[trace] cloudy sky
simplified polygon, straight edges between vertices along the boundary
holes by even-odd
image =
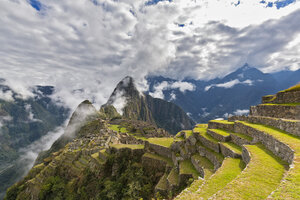
[[[30,96],[29,87],[35,85],[54,85],[57,91],[56,98],[60,98],[73,108],[81,101],[87,98],[99,105],[104,104],[118,81],[127,75],[133,76],[141,88],[146,85],[144,78],[148,74],[161,75],[173,78],[182,79],[187,77],[198,79],[208,79],[224,75],[240,67],[246,62],[266,72],[278,71],[284,69],[290,69],[295,70],[300,68],[300,1],[294,0],[180,0],[160,1],[156,0],[0,0],[0,78],[6,79],[6,83],[25,98]]]

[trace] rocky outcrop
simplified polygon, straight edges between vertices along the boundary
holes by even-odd
[[[286,103],[299,103],[300,101],[300,91],[292,91],[288,92],[279,92],[275,95],[269,95],[262,97],[262,103],[273,103],[277,104]]]

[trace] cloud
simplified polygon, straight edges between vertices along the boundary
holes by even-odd
[[[38,119],[35,118],[33,112],[32,113],[32,108],[30,104],[25,104],[24,106],[26,111],[28,114],[28,118],[29,122],[42,122],[42,120]]]
[[[236,115],[246,115],[250,112],[249,111],[248,109],[237,109],[236,112],[235,110],[233,114]]]
[[[193,1],[189,0],[153,1],[147,4],[148,0],[123,0],[119,1],[107,0],[68,0],[60,1],[34,0],[30,1],[18,0],[11,1],[3,0],[0,4],[1,17],[0,22],[0,77],[5,78],[8,85],[23,98],[33,97],[30,89],[35,85],[55,85],[55,93],[52,97],[73,109],[84,99],[90,99],[98,107],[107,101],[116,84],[127,75],[134,77],[141,90],[147,88],[144,77],[151,74],[183,79],[187,77],[199,79],[208,79],[227,74],[247,62],[252,66],[256,66],[265,71],[277,71],[287,67],[295,70],[299,68],[300,39],[299,14],[300,3],[297,1],[279,9],[275,7],[267,7],[259,1],[222,1],[215,0]],[[179,90],[186,91],[185,87],[190,87],[181,83]],[[158,91],[157,96],[163,97]]]
[[[231,88],[238,84],[242,84],[249,85],[249,86],[253,85],[253,81],[248,79],[244,81],[242,81],[242,82],[237,79],[236,79],[223,83],[218,84],[214,84],[207,86],[206,86],[204,90],[207,91],[211,88],[214,87],[220,87],[227,88],[225,89]]]
[[[19,160],[17,160],[17,163],[21,163],[21,166],[24,168],[19,170],[24,170],[25,168],[25,174],[23,175],[27,174],[28,170],[31,169],[38,155],[41,151],[44,151],[49,149],[55,140],[56,141],[64,132],[64,126],[60,126],[62,127],[58,127],[54,130],[49,132],[44,136],[27,147],[19,150],[21,155]]]
[[[13,95],[12,91],[8,90],[6,91],[0,90],[0,99],[3,99],[5,101],[14,101]]]
[[[149,94],[155,98],[159,98],[164,99],[164,95],[163,92],[164,90],[177,89],[181,92],[183,93],[187,91],[194,91],[196,88],[196,86],[191,83],[187,82],[178,81],[174,82],[170,82],[164,81],[160,83],[155,85],[154,86],[153,88],[154,92],[150,93]],[[171,100],[176,98],[176,96],[173,92],[171,95]]]

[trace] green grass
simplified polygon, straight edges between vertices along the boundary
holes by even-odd
[[[101,165],[105,163],[102,159],[99,158],[99,152],[95,153],[90,156],[92,157]]]
[[[193,135],[193,131],[191,130],[184,130],[185,134],[185,137],[188,138],[192,135]]]
[[[209,129],[212,131],[220,135],[225,136],[225,137],[230,136],[230,133],[228,131],[221,129]]]
[[[119,126],[121,125],[113,125],[111,124],[107,127],[110,129],[114,131],[125,133],[126,133],[130,132],[124,127]]]
[[[208,128],[208,124],[196,124],[195,128],[196,127],[201,128]]]
[[[199,130],[199,134],[205,138],[206,139],[212,142],[216,143],[220,142],[218,140],[214,138],[210,135],[207,133],[207,129],[205,129],[200,131]],[[203,128],[199,128],[197,129],[201,129]]]
[[[227,120],[210,120],[210,122],[213,122],[227,124],[234,124],[234,122],[231,122]]]
[[[242,154],[242,148],[239,146],[231,142],[222,142],[223,145],[232,150],[236,153],[238,154]]]
[[[287,92],[296,91],[300,91],[300,83],[298,84],[296,84],[296,85],[289,88],[285,90],[281,91],[282,92]]]
[[[146,157],[159,160],[166,162],[169,166],[173,166],[173,163],[171,159],[166,157],[155,154],[150,153],[146,153],[142,156],[145,157]]]
[[[123,148],[138,149],[144,149],[144,145],[129,144],[114,144],[109,146],[119,149]]]
[[[234,179],[241,173],[245,166],[244,162],[240,159],[229,158],[225,158],[225,159],[222,165],[210,179],[208,179],[197,193],[198,198],[202,197],[202,198],[206,199],[210,197],[218,191],[223,188],[230,182]]]
[[[160,179],[157,185],[156,186],[157,189],[166,190],[167,190],[168,185],[167,182],[167,176],[165,173]]]
[[[174,138],[149,138],[146,140],[150,142],[148,143],[150,143],[162,146],[169,148],[172,144],[174,142]]]
[[[174,167],[170,172],[167,178],[168,181],[173,185],[179,185],[179,175],[176,169]]]
[[[269,151],[265,149],[264,145],[258,144],[260,145],[244,145],[250,153],[251,159],[245,170],[239,176],[220,191],[219,191],[214,199],[263,199],[267,198],[270,193],[276,189],[280,182],[283,177],[287,163],[284,162],[277,157]]]
[[[250,136],[244,134],[233,132],[232,132],[229,134],[235,135],[250,142],[254,139]]]
[[[286,132],[269,126],[258,124],[254,124],[250,123],[242,122],[244,124],[251,127],[264,132],[271,135],[282,142],[288,145],[295,151],[294,158],[294,166],[288,171],[286,176],[285,181],[282,181],[279,187],[274,193],[272,196],[273,199],[300,199],[300,138],[296,136],[289,134]]]
[[[191,186],[186,190],[176,197],[176,199],[184,200],[189,199],[207,199],[217,192],[219,190],[223,188],[231,181],[239,175],[243,169],[245,165],[240,159],[226,158],[221,166],[214,175],[208,177],[203,180],[198,180],[193,182]]]
[[[179,166],[180,171],[178,172],[181,174],[192,174],[192,175],[194,179],[198,179],[198,178],[200,175],[198,171],[197,171],[193,165],[190,160],[183,160],[185,161],[180,161]]]
[[[300,106],[300,103],[284,103],[278,104],[270,103],[266,103],[264,104],[260,104],[260,105],[275,106]]]
[[[205,176],[211,176],[214,170],[214,166],[211,161],[207,159],[208,158],[202,156],[198,154],[195,154],[191,157],[197,161],[199,161],[199,165],[203,168]]]

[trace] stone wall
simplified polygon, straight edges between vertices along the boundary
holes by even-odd
[[[214,170],[218,169],[221,166],[222,162],[220,162],[214,153],[201,146],[197,146],[198,153],[202,156],[206,157],[208,159],[212,162],[214,166]]]
[[[276,118],[280,118],[291,119],[300,120],[300,106],[293,106],[275,105],[258,105],[256,106],[251,106],[250,109],[250,115],[257,116],[263,116]]]
[[[203,136],[199,134],[198,136],[198,140],[205,146],[213,150],[218,153],[220,152],[219,144],[214,142],[207,139]]]
[[[200,165],[200,162],[197,160],[192,156],[191,159],[191,161],[196,170],[199,172],[201,177],[204,178],[205,174],[203,169]]]
[[[148,151],[153,151],[159,155],[170,158],[172,158],[172,152],[171,148],[169,148],[162,146],[150,143],[147,140],[145,143],[145,149]]]
[[[259,116],[253,116],[249,115],[251,116],[235,116],[228,119],[228,120],[235,121],[235,120],[246,121],[253,123],[263,124],[277,128],[287,132],[294,135],[299,136],[300,136],[300,121],[283,119],[278,119],[269,117]]]
[[[233,143],[238,145],[241,146],[245,144],[251,144],[253,143],[249,141],[238,136],[233,133],[231,135],[231,140]]]
[[[233,131],[234,129],[234,124],[229,124],[218,122],[213,121],[209,121],[208,124],[208,129],[224,129],[229,131]]]
[[[245,146],[242,146],[242,158],[246,165],[247,164],[250,162],[251,158],[250,152],[249,152]]]
[[[166,162],[162,160],[149,157],[145,156],[143,156],[142,159],[142,164],[146,170],[150,172],[155,171],[165,172],[167,168],[167,164]]]
[[[235,152],[228,148],[224,145],[221,143],[220,144],[220,148],[221,152],[225,157],[240,158],[241,158],[241,155]]]
[[[291,92],[280,92],[276,94],[276,96],[277,97],[272,100],[274,98],[271,98],[270,99],[269,95],[262,98],[262,102],[265,103],[299,103],[300,101],[300,91],[295,91]],[[274,97],[275,95],[273,96]]]
[[[214,138],[222,142],[225,142],[230,140],[230,136],[224,136],[217,133],[212,130],[208,129],[207,132],[207,133],[213,137]]]
[[[255,141],[258,141],[262,143],[265,147],[271,151],[276,155],[290,164],[293,162],[294,155],[294,151],[286,144],[278,140],[272,136],[263,132],[248,126],[240,122],[236,122],[235,125],[235,131],[238,132],[246,134],[254,138]]]

